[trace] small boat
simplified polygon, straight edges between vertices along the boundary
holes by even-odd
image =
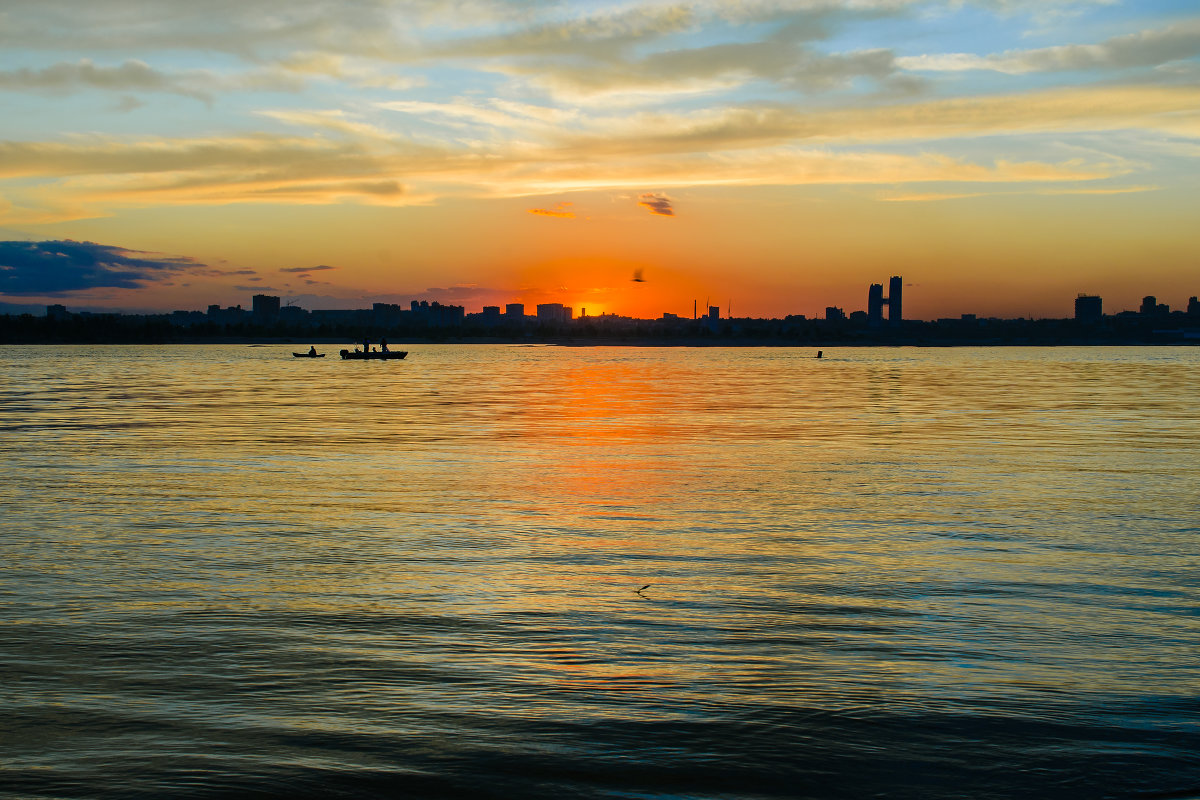
[[[342,349],[340,352],[340,358],[350,360],[386,360],[403,359],[408,355],[407,351],[370,351],[366,352],[357,350],[353,351]]]
[[[307,352],[301,353],[293,352],[292,355],[297,358],[322,358],[326,355],[322,353],[317,353]]]

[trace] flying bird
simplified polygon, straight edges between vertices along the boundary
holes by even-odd
[[[634,272],[634,276],[631,280],[634,282],[645,282],[645,279],[643,277],[643,269],[636,269]]]

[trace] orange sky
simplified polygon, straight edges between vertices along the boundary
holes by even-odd
[[[930,3],[923,0],[746,4],[645,2],[542,7],[386,0],[348,7],[335,19],[321,3],[247,0],[216,21],[188,3],[165,0],[149,9],[130,0],[95,5],[65,0],[13,8],[0,35],[0,89],[8,111],[0,145],[0,308],[61,302],[73,308],[193,309],[241,303],[261,291],[313,309],[426,299],[466,306],[548,302],[631,316],[690,315],[694,301],[745,316],[823,315],[826,305],[864,309],[869,284],[905,277],[905,316],[1070,316],[1076,293],[1101,293],[1108,313],[1136,307],[1148,293],[1178,309],[1199,292],[1200,15],[1169,2]],[[70,257],[54,242],[89,242]]]

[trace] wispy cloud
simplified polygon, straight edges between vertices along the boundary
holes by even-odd
[[[277,271],[284,273],[292,273],[301,275],[317,271],[325,271],[336,270],[337,267],[326,265],[316,265],[318,266],[306,267],[295,267],[281,268]]]
[[[574,212],[570,210],[573,204],[569,202],[559,202],[552,209],[538,208],[528,209],[528,213],[536,215],[558,218],[565,218],[572,219],[576,216]]]
[[[644,193],[639,196],[638,201],[638,205],[649,210],[651,214],[662,216],[675,216],[672,200],[666,194],[660,193]]]
[[[208,102],[212,100],[212,94],[189,85],[185,79],[153,69],[143,61],[128,60],[117,66],[96,65],[86,58],[76,62],[60,62],[41,69],[24,68],[0,71],[0,90],[19,91],[36,91],[60,94],[70,93],[84,89],[98,89],[120,92],[143,91],[176,93]]]
[[[902,193],[888,192],[877,195],[877,199],[883,202],[931,202],[1000,196],[1031,195],[1057,196],[1062,195],[1084,195],[1107,196],[1156,191],[1160,187],[1145,185],[1115,187],[1033,187],[1015,190],[1010,189],[973,192],[928,192]]]
[[[974,70],[989,70],[1014,75],[1038,72],[1052,72],[1081,70],[1122,69],[1157,66],[1200,55],[1200,21],[1191,20],[1172,24],[1166,27],[1113,37],[1096,44],[1072,44],[1025,50],[1015,50],[983,56],[965,53],[934,54],[899,58],[896,64],[905,69],[920,71],[947,72]]]

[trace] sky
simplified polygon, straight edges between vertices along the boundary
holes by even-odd
[[[823,316],[827,305],[864,310],[869,285],[903,275],[905,317],[1070,317],[1077,293],[1101,294],[1106,313],[1136,308],[1145,294],[1179,309],[1200,292],[1200,9],[1193,0],[861,0],[591,1],[285,0],[3,0],[0,20],[0,311],[62,303],[72,309],[171,310],[242,304],[262,292],[306,308],[353,308],[423,298],[467,307],[556,301],[588,312],[654,317],[712,304],[737,317]]]

